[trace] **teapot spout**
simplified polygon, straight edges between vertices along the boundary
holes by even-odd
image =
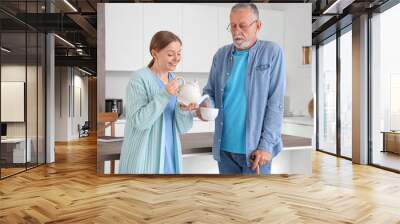
[[[209,95],[205,94],[206,95],[203,95],[197,103],[199,105],[208,98],[209,98]]]

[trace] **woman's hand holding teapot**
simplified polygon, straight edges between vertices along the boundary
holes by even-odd
[[[172,96],[176,96],[178,94],[179,90],[179,86],[176,79],[174,79],[170,81],[166,84],[165,85],[165,90]]]
[[[180,104],[180,107],[182,111],[188,111],[190,112],[194,110],[197,110],[198,106],[197,103],[191,103],[188,105]]]

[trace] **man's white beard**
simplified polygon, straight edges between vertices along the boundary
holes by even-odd
[[[246,49],[249,48],[250,44],[250,41],[246,39],[245,39],[240,43],[239,44],[236,40],[235,42],[235,38],[233,38],[233,44],[234,44],[236,48],[242,49]]]
[[[241,49],[245,49],[249,48],[250,44],[250,41],[249,40],[245,40],[240,43],[239,43],[234,40],[233,42],[236,48]]]

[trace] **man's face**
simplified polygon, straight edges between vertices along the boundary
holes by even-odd
[[[235,47],[242,50],[250,48],[257,40],[257,34],[261,27],[261,22],[255,17],[250,9],[245,8],[237,10],[231,12],[230,17],[230,29]]]

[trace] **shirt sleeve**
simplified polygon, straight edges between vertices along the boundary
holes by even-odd
[[[280,47],[272,61],[271,68],[271,76],[268,97],[263,123],[262,131],[260,140],[258,145],[258,149],[264,150],[269,152],[274,155],[273,151],[276,144],[278,144],[281,138],[281,132],[283,116],[284,106],[284,98],[286,77],[285,70],[285,65],[283,51]]]
[[[206,85],[203,89],[203,94],[207,94],[209,97],[208,101],[207,101],[210,105],[208,106],[213,107],[215,107],[215,100],[214,102],[215,94],[215,88],[217,71],[216,60],[217,54],[215,54],[213,58],[213,60],[211,68],[209,73],[209,77]]]

